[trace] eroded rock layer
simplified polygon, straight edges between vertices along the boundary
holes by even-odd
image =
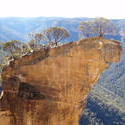
[[[97,81],[104,70],[108,68],[110,62],[119,62],[121,55],[121,47],[119,43],[115,41],[110,40],[106,40],[102,38],[92,38],[70,43],[56,48],[46,49],[35,52],[29,55],[23,56],[22,58],[12,61],[9,65],[5,67],[2,73],[4,95],[1,101],[0,125],[2,125],[6,118],[6,122],[4,125],[78,125],[81,114],[84,109],[86,103],[86,99],[89,92],[92,87]]]

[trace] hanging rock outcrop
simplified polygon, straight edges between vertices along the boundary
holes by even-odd
[[[96,37],[69,43],[55,48],[47,49],[40,50],[24,56],[21,58],[11,61],[9,65],[5,67],[2,73],[3,85],[4,94],[0,102],[0,125],[79,125],[79,120],[86,103],[87,96],[94,84],[96,84],[99,78],[105,69],[109,68],[111,62],[116,62],[120,61],[121,55],[122,50],[119,42],[111,40],[106,40],[102,38]],[[6,120],[6,123],[3,122]]]

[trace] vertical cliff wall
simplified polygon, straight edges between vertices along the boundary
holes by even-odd
[[[92,38],[70,43],[56,48],[46,49],[34,52],[19,59],[12,61],[9,65],[5,67],[2,73],[4,95],[0,103],[0,111],[1,109],[0,118],[0,125],[2,125],[6,118],[6,122],[4,125],[78,125],[81,114],[84,109],[86,103],[86,99],[89,92],[92,87],[97,81],[105,69],[109,68],[110,62],[119,62],[121,55],[121,47],[119,43],[115,41],[110,40],[106,40],[102,38],[94,37],[96,38]]]

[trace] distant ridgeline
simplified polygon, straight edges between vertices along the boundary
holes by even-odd
[[[0,18],[0,40],[5,41],[13,40],[14,39],[19,40],[27,43],[28,39],[27,35],[32,32],[40,32],[50,27],[56,26],[59,27],[63,27],[67,29],[70,32],[71,36],[72,37],[67,38],[67,41],[76,41],[80,38],[79,33],[77,29],[79,25],[82,21],[91,20],[91,18],[59,18],[55,17],[51,18],[47,17],[41,17],[37,18]],[[111,21],[116,27],[118,32],[124,28],[125,20],[111,20]],[[107,35],[104,37],[108,39],[113,38],[117,40],[120,40],[121,38],[121,36],[119,32],[117,35]]]

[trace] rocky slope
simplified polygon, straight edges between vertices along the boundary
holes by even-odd
[[[121,52],[122,50],[120,45],[118,42],[111,40],[106,40],[102,38],[94,37],[96,38],[92,38],[66,44],[62,46],[56,48],[46,49],[41,49],[40,51],[34,52],[29,55],[24,56],[11,62],[8,66],[5,67],[2,73],[4,95],[0,103],[1,108],[0,109],[2,111],[0,114],[0,124],[4,124],[5,118],[7,122],[6,125],[75,125],[79,124],[79,120],[82,112],[86,104],[86,99],[89,92],[93,85],[97,82],[103,71],[109,67],[110,62],[118,62],[121,57]]]

